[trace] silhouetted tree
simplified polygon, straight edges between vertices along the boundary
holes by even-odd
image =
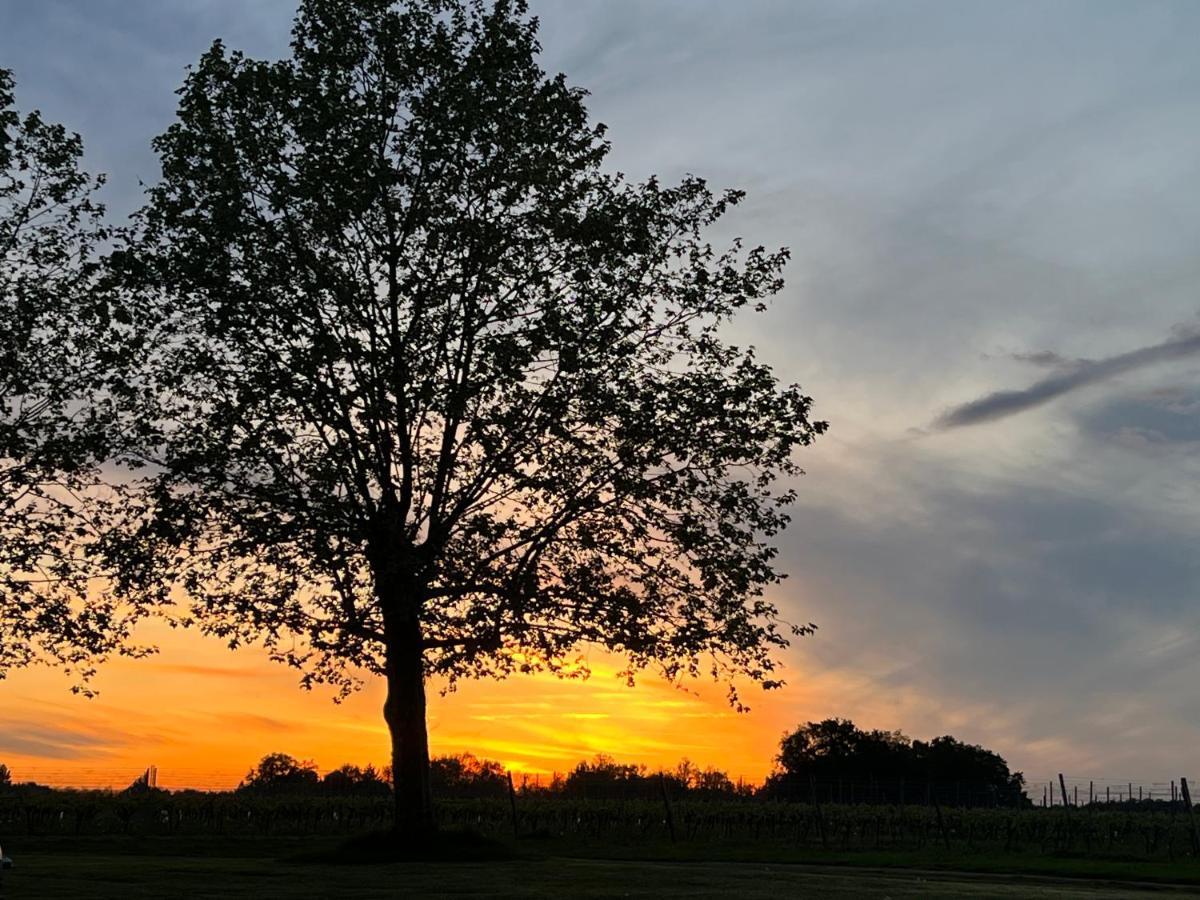
[[[1010,771],[1007,763],[1000,755],[981,746],[964,743],[950,736],[935,737],[930,742],[914,741],[912,747],[915,771],[929,779],[989,785],[996,793],[997,797],[1006,800],[1022,797],[1025,784],[1023,773]]]
[[[658,785],[649,782],[645,766],[633,764],[622,764],[605,754],[599,754],[590,761],[582,761],[567,775],[562,787],[562,792],[567,795],[600,799],[623,798],[654,795]]]
[[[381,773],[371,765],[362,768],[347,764],[329,772],[321,779],[321,787],[323,792],[336,795],[372,795],[385,796],[390,793],[390,786]]]
[[[249,771],[236,790],[243,792],[266,793],[297,793],[313,791],[321,782],[315,765],[310,762],[301,762],[286,753],[273,753],[265,756]]]
[[[10,787],[12,784],[12,775],[10,770],[7,765],[0,764],[0,789]]]
[[[120,322],[129,314],[99,290],[98,245],[109,235],[102,223],[103,208],[93,197],[103,180],[81,172],[82,141],[61,126],[46,122],[37,111],[21,115],[15,106],[12,73],[0,68],[0,679],[10,667],[41,661],[56,661],[86,680],[93,660],[123,646],[131,623],[101,583],[88,583],[95,573],[89,550],[104,535],[103,520],[111,495],[100,487],[98,464],[114,439],[112,395],[104,378],[122,345]]]
[[[155,142],[164,173],[140,219],[143,241],[114,260],[141,288],[148,353],[138,377],[148,404],[133,417],[148,436],[136,458],[157,466],[145,489],[147,526],[119,549],[124,578],[157,603],[177,584],[193,601],[190,620],[233,645],[259,639],[313,683],[352,688],[364,672],[385,677],[399,829],[411,833],[433,828],[424,689],[428,678],[581,671],[575,648],[594,643],[626,657],[628,676],[653,665],[671,680],[702,674],[778,686],[773,651],[788,642],[763,589],[779,580],[771,539],[786,525],[797,449],[823,430],[798,387],[783,387],[753,352],[723,344],[717,332],[739,309],[759,309],[780,287],[786,251],[714,249],[703,235],[742,195],[712,193],[702,179],[634,184],[604,170],[604,128],[589,123],[582,92],[537,66],[537,26],[521,0],[304,0],[295,21],[291,59],[263,63],[215,43],[185,79],[175,124]]]
[[[898,773],[907,768],[911,759],[911,741],[900,732],[862,731],[849,720],[830,719],[819,722],[810,722],[788,735],[782,740],[777,762],[782,771],[822,777],[867,777],[873,774]]]
[[[725,772],[712,768],[701,769],[685,758],[678,765],[669,777],[690,794],[697,795],[730,795],[738,793],[738,787]]]
[[[809,722],[783,738],[776,761],[778,770],[765,781],[764,792],[769,796],[804,798],[810,796],[811,778],[827,784],[835,778],[855,782],[907,780],[912,786],[910,800],[920,801],[917,786],[923,783],[962,784],[975,791],[986,790],[994,802],[1015,802],[1021,797],[1024,784],[1023,774],[1010,772],[1002,756],[978,746],[965,744],[949,736],[936,738],[929,742],[913,741],[899,731],[862,731],[850,720],[830,719],[819,722]]]
[[[431,759],[431,785],[434,796],[443,797],[472,797],[503,796],[507,794],[508,782],[506,771],[500,763],[489,760],[480,760],[470,753],[453,756],[444,756]]]

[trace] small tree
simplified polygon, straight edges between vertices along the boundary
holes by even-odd
[[[302,762],[285,753],[273,753],[265,756],[249,771],[236,790],[243,792],[268,793],[295,793],[312,791],[319,785],[321,780],[314,763],[306,761]]]
[[[508,788],[507,773],[499,762],[488,760],[480,760],[470,753],[453,756],[437,757],[431,760],[431,787],[436,795],[451,797],[469,797],[506,796]]]
[[[0,764],[0,789],[10,787],[12,784],[12,775],[10,770],[7,765]]]
[[[117,320],[127,316],[100,288],[96,247],[108,236],[95,192],[103,182],[81,171],[82,141],[59,125],[46,122],[37,111],[21,115],[14,104],[12,73],[0,68],[0,679],[10,667],[52,660],[87,678],[93,660],[123,646],[130,623],[114,600],[89,581],[95,573],[90,552],[103,535],[105,514],[111,510],[111,493],[101,485],[98,466],[117,436],[113,427],[113,395],[104,386],[123,340]]]
[[[782,386],[752,352],[723,344],[717,332],[739,309],[759,309],[780,287],[786,251],[714,249],[703,235],[741,196],[715,195],[696,177],[671,188],[606,172],[604,129],[589,123],[581,92],[538,68],[537,26],[521,0],[304,0],[296,20],[290,60],[262,63],[214,43],[183,84],[177,121],[156,143],[164,174],[141,218],[143,241],[114,260],[141,290],[149,350],[134,381],[145,387],[146,406],[133,417],[147,437],[135,460],[153,460],[157,475],[143,482],[147,526],[118,547],[125,584],[143,584],[152,603],[177,584],[192,598],[191,621],[234,644],[259,639],[313,683],[354,687],[365,672],[385,677],[399,829],[410,833],[432,828],[425,680],[538,671],[581,675],[576,647],[596,643],[627,658],[627,676],[653,665],[671,680],[707,673],[730,684],[737,678],[778,686],[773,650],[788,643],[763,589],[779,580],[771,538],[786,524],[796,450],[823,430],[800,389]]]
[[[364,768],[348,764],[328,772],[321,780],[321,787],[323,792],[336,795],[387,795],[390,791],[390,787],[379,772],[371,764]]]

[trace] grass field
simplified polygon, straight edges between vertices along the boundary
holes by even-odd
[[[1190,865],[1148,871],[1142,864],[1059,859],[1056,867],[1043,865],[1040,874],[1020,874],[1021,858],[866,854],[749,861],[745,852],[724,850],[722,860],[704,859],[698,850],[676,849],[677,858],[616,858],[599,858],[600,847],[585,859],[568,846],[517,847],[518,858],[485,862],[445,862],[369,864],[329,864],[298,856],[296,840],[217,842],[150,841],[41,842],[8,851],[17,857],[17,868],[5,874],[0,891],[2,900],[141,900],[151,898],[256,898],[511,897],[593,897],[884,898],[1131,898],[1200,895],[1200,871]],[[1138,881],[1145,877],[1161,879],[1156,885]],[[1191,879],[1193,886],[1168,882]],[[1055,871],[1080,877],[1053,877]]]

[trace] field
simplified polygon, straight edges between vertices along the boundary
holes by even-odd
[[[0,894],[4,899],[41,898],[48,900],[138,900],[163,897],[216,898],[251,896],[263,900],[278,898],[473,897],[710,897],[931,898],[1044,898],[1196,896],[1192,887],[1110,880],[1110,875],[1137,875],[1126,867],[1075,879],[988,872],[968,874],[946,870],[886,868],[889,858],[866,855],[839,859],[848,866],[795,861],[756,862],[704,858],[703,853],[676,853],[676,859],[607,859],[572,856],[568,846],[518,847],[514,859],[464,863],[439,862],[366,865],[334,864],[296,855],[297,842],[262,839],[241,842],[162,840],[145,843],[103,839],[89,842],[35,841],[19,855],[18,868],[6,874]],[[1000,859],[960,857],[952,862],[969,866],[1003,865]],[[908,860],[932,865],[949,862],[933,853]],[[310,850],[331,847],[327,839],[308,844]],[[1200,870],[1179,868],[1176,875],[1200,876]]]
[[[753,799],[679,800],[626,799],[602,800],[517,794],[511,805],[507,798],[446,800],[438,804],[439,823],[447,829],[472,831],[489,837],[554,839],[610,847],[679,843],[719,847],[746,843],[783,850],[898,852],[1001,853],[1035,857],[1067,856],[1170,864],[1198,857],[1193,819],[1177,805],[1155,804],[1140,809],[1100,806],[1071,808],[947,808],[923,806],[842,805],[767,802]],[[275,797],[221,794],[155,792],[139,796],[73,791],[0,795],[0,834],[10,841],[20,837],[226,837],[347,836],[386,828],[391,814],[387,797]]]
[[[1044,897],[1200,895],[1200,857],[1193,853],[1190,816],[1178,809],[1057,808],[989,809],[783,804],[749,800],[585,800],[517,795],[515,826],[508,798],[443,801],[438,808],[444,827],[477,836],[462,855],[452,848],[432,862],[365,862],[346,849],[348,837],[386,826],[389,810],[386,798],[274,798],[196,794],[131,796],[57,791],[0,800],[0,838],[18,866],[6,876],[0,898],[117,898],[254,896],[258,898],[432,896],[523,897],[697,896],[780,897]]]

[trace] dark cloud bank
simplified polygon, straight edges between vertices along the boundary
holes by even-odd
[[[1099,360],[1076,363],[1066,370],[1042,379],[1026,389],[996,392],[949,410],[935,422],[935,427],[943,430],[995,421],[1044,404],[1058,397],[1127,372],[1164,362],[1185,358],[1200,353],[1200,333],[1192,333],[1158,344]]]

